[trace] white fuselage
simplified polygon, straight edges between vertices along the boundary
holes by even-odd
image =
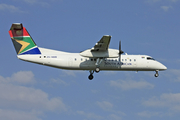
[[[44,65],[58,68],[62,69],[75,70],[95,70],[96,66],[95,64],[97,59],[98,58],[94,58],[84,57],[79,54],[81,53],[71,53],[59,51],[48,49],[43,48],[39,48],[39,49],[41,52],[41,54],[33,55],[32,54],[30,55],[27,54],[23,55],[18,55],[18,58],[22,60],[35,63]],[[121,55],[121,60],[118,59],[120,58],[105,58],[101,64],[100,65],[100,70],[108,70],[127,71],[156,71],[165,70],[167,69],[164,65],[157,61],[152,59],[147,59],[152,57],[145,55]]]

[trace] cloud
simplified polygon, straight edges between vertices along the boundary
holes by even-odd
[[[103,119],[103,117],[95,114],[93,113],[87,113],[83,111],[77,111],[77,114],[82,115],[90,119],[99,120]]]
[[[57,84],[61,84],[65,86],[70,85],[68,83],[60,79],[51,79],[50,82],[53,83]]]
[[[82,111],[77,111],[76,113],[85,117],[89,119],[100,120],[121,120],[122,119],[119,115],[122,115],[120,114],[116,115],[118,114],[110,114],[105,117],[100,116],[95,114],[96,113],[90,113]],[[86,120],[86,119],[85,118],[85,120]]]
[[[164,10],[165,12],[170,11],[168,10],[173,8],[174,7],[170,6],[161,6],[160,8]]]
[[[167,0],[171,2],[176,2],[180,0]]]
[[[16,73],[15,73],[10,77],[3,78],[5,77],[0,76],[0,83],[11,83],[26,84],[31,84],[36,82],[34,78],[34,74],[30,71],[20,71]]]
[[[117,81],[111,80],[110,82],[110,86],[120,88],[123,90],[139,89],[146,89],[144,88],[149,89],[155,88],[154,87],[154,85],[149,83],[145,81],[140,81],[126,80],[115,80]]]
[[[168,69],[166,74],[163,75],[167,78],[169,78],[170,81],[179,82],[180,82],[180,69]]]
[[[12,5],[4,4],[0,4],[0,10],[3,11],[8,11],[12,13],[17,13],[15,12],[21,13],[25,13],[19,9],[19,8]]]
[[[165,2],[172,2],[170,3],[175,2],[173,3],[180,1],[178,0],[147,0],[148,3],[152,3]]]
[[[85,71],[73,70],[60,70],[62,71],[62,75],[60,76],[69,76],[76,77],[77,74],[82,74],[80,75],[85,74],[87,73]]]
[[[76,113],[85,117],[86,117],[85,119],[86,120],[86,119],[87,118],[87,119],[100,120],[120,120],[123,118],[120,116],[126,116],[124,113],[117,111],[111,114],[108,114],[103,117],[99,115],[97,115],[94,113],[87,112],[81,111],[77,111]]]
[[[40,2],[39,0],[21,0],[27,3],[34,4]]]
[[[144,107],[145,106],[154,107],[156,108],[158,107],[169,108],[167,109],[171,110],[175,111],[180,112],[180,93],[165,93],[163,94],[159,97],[155,97],[155,96],[146,101],[143,102]]]
[[[110,112],[112,114],[107,115],[108,120],[121,120],[122,116],[126,116],[127,115],[123,112],[112,109],[114,108],[114,105],[111,103],[107,101],[103,101],[101,102],[97,101],[96,103],[102,110]]]
[[[44,7],[49,7],[49,3],[45,2],[42,0],[20,0],[18,1],[22,1],[26,3],[32,5],[36,5],[34,4],[40,5]]]
[[[156,3],[162,1],[160,0],[147,0],[148,3]]]
[[[0,109],[0,118],[3,120],[43,120],[37,117],[38,116],[42,114],[43,113],[35,111],[27,112],[23,111],[11,110],[6,110]]]
[[[75,71],[71,70],[62,70],[64,74],[64,75],[76,77]]]
[[[60,97],[50,98],[49,98],[48,94],[39,89],[37,89],[21,86],[10,85],[0,84],[0,106],[14,108],[29,110],[36,109],[36,110],[49,111],[59,110],[60,111],[66,111],[67,109],[65,105]]]
[[[144,112],[139,112],[137,115],[141,117],[145,117],[149,118],[155,116],[162,116],[164,115],[160,112],[154,112],[146,111],[142,111]]]
[[[34,75],[31,71],[20,71],[18,72],[13,74],[11,78],[9,79],[13,79],[12,80],[17,82],[20,83],[26,84],[27,83],[34,83],[35,82]]]
[[[122,118],[117,115],[113,114],[112,114],[108,116],[108,119],[111,120],[121,120]]]
[[[147,0],[148,1],[145,1],[151,5],[155,5],[153,4],[157,5],[156,4],[161,7],[159,8],[166,12],[170,10],[171,9],[173,9],[173,5],[180,0]]]
[[[106,111],[111,111],[113,107],[113,104],[107,101],[105,101],[99,102],[98,100],[97,104],[99,107]]]
[[[39,89],[36,89],[31,87],[21,86],[25,84],[27,85],[30,84],[35,81],[34,74],[30,71],[21,71],[16,73],[15,73],[10,77],[4,77],[0,76],[0,109],[0,118],[4,118],[6,120],[16,120],[24,120],[24,119],[28,120],[32,119],[35,120],[42,120],[38,117],[43,116],[44,112],[50,111],[53,112],[60,112],[67,111],[68,109],[66,105],[64,103],[61,97],[49,97],[49,95],[45,92]]]

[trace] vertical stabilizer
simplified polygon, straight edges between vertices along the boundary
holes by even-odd
[[[27,28],[23,27],[22,23],[13,23],[9,31],[10,36],[14,45],[16,51],[18,55],[29,54],[41,54],[41,53],[37,46],[26,29]]]

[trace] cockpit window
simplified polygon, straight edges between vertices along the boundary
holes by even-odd
[[[151,57],[147,57],[147,60],[155,60],[155,59]]]

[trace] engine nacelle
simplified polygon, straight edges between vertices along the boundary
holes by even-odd
[[[115,58],[119,57],[119,50],[113,49],[109,49],[105,51],[93,51],[92,49],[88,49],[84,51],[79,54],[84,57],[97,58]]]

